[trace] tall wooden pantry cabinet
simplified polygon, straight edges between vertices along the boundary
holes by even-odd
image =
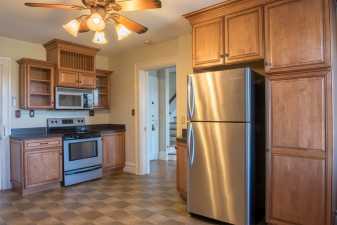
[[[267,103],[268,113],[266,117],[268,127],[266,153],[267,161],[266,180],[266,219],[269,225],[337,225],[335,222],[337,181],[337,153],[334,149],[334,143],[337,139],[332,133],[337,132],[337,111],[336,90],[337,71],[336,44],[336,0],[230,0],[186,15],[192,26],[193,51],[192,56],[194,71],[224,69],[236,66],[246,66],[259,61],[264,68],[267,81]]]

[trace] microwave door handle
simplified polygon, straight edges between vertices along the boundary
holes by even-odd
[[[84,94],[81,94],[81,108],[84,109]]]

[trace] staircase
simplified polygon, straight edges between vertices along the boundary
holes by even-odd
[[[175,146],[176,142],[177,130],[176,120],[176,116],[174,116],[172,120],[171,122],[170,120],[170,146]]]
[[[169,130],[170,134],[170,146],[168,150],[168,156],[169,160],[175,160],[176,156],[176,148],[175,150],[177,131],[177,127],[176,108],[176,94],[174,94],[170,99],[170,104],[169,108],[170,110],[169,114],[170,118]]]

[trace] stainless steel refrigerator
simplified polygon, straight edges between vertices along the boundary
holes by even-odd
[[[265,91],[264,78],[255,73],[249,68],[210,72],[190,75],[188,79],[188,163],[188,211],[192,214],[200,215],[224,222],[239,225],[249,225],[256,224],[264,219],[265,203],[265,100]]]

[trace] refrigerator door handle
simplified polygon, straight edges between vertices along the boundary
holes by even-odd
[[[189,164],[191,168],[194,162],[195,156],[195,149],[194,147],[195,143],[194,145],[195,140],[194,133],[193,129],[192,124],[189,124],[188,135],[188,154]]]
[[[195,103],[194,96],[193,83],[192,79],[192,75],[189,75],[188,78],[188,114],[189,120],[193,120],[192,119],[194,112]]]

